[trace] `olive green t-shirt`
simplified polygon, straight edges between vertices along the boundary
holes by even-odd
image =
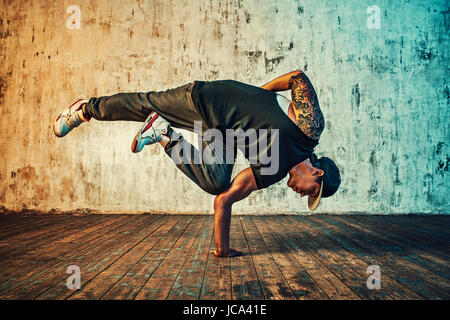
[[[283,179],[292,167],[310,157],[311,153],[318,142],[307,137],[295,123],[287,116],[278,103],[275,93],[255,86],[232,80],[220,80],[218,81],[196,81],[191,93],[194,105],[209,128],[215,128],[224,132],[228,129],[241,129],[245,132],[256,132],[256,140],[245,139],[245,146],[244,155],[248,159],[257,184],[259,189],[265,188]],[[256,155],[250,151],[257,150]],[[257,144],[256,149],[252,149]]]

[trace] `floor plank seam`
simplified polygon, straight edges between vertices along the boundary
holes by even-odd
[[[144,283],[137,292],[132,299],[134,300],[139,295],[141,291],[145,286],[152,276],[153,275],[164,260],[162,258],[158,265],[152,272],[149,276]],[[191,219],[189,222],[177,238],[174,242],[171,247],[167,252],[164,257],[165,258],[173,248],[177,242],[190,225],[194,219],[195,218],[191,218]]]

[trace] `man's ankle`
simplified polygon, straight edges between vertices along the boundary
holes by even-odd
[[[91,117],[87,114],[85,108],[86,104],[83,104],[83,105],[79,113],[81,119],[86,122],[90,121]]]
[[[167,148],[166,147],[171,141],[171,140],[168,136],[164,135],[163,136],[162,134],[161,139],[159,142],[162,146],[163,148]]]

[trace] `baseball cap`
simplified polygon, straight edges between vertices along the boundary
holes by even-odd
[[[322,157],[319,159],[317,159],[316,155],[313,153],[310,159],[313,166],[318,168],[324,171],[324,175],[322,177],[320,190],[317,196],[314,197],[310,195],[308,198],[308,206],[310,210],[314,210],[318,207],[321,198],[331,197],[338,189],[341,183],[341,179],[339,170],[334,161],[326,157]]]

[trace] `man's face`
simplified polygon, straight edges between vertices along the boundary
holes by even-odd
[[[297,172],[290,173],[290,177],[287,184],[291,189],[301,195],[301,197],[307,195],[311,195],[315,196],[319,193],[320,189],[320,183],[316,181],[319,179],[313,175],[302,175]]]

